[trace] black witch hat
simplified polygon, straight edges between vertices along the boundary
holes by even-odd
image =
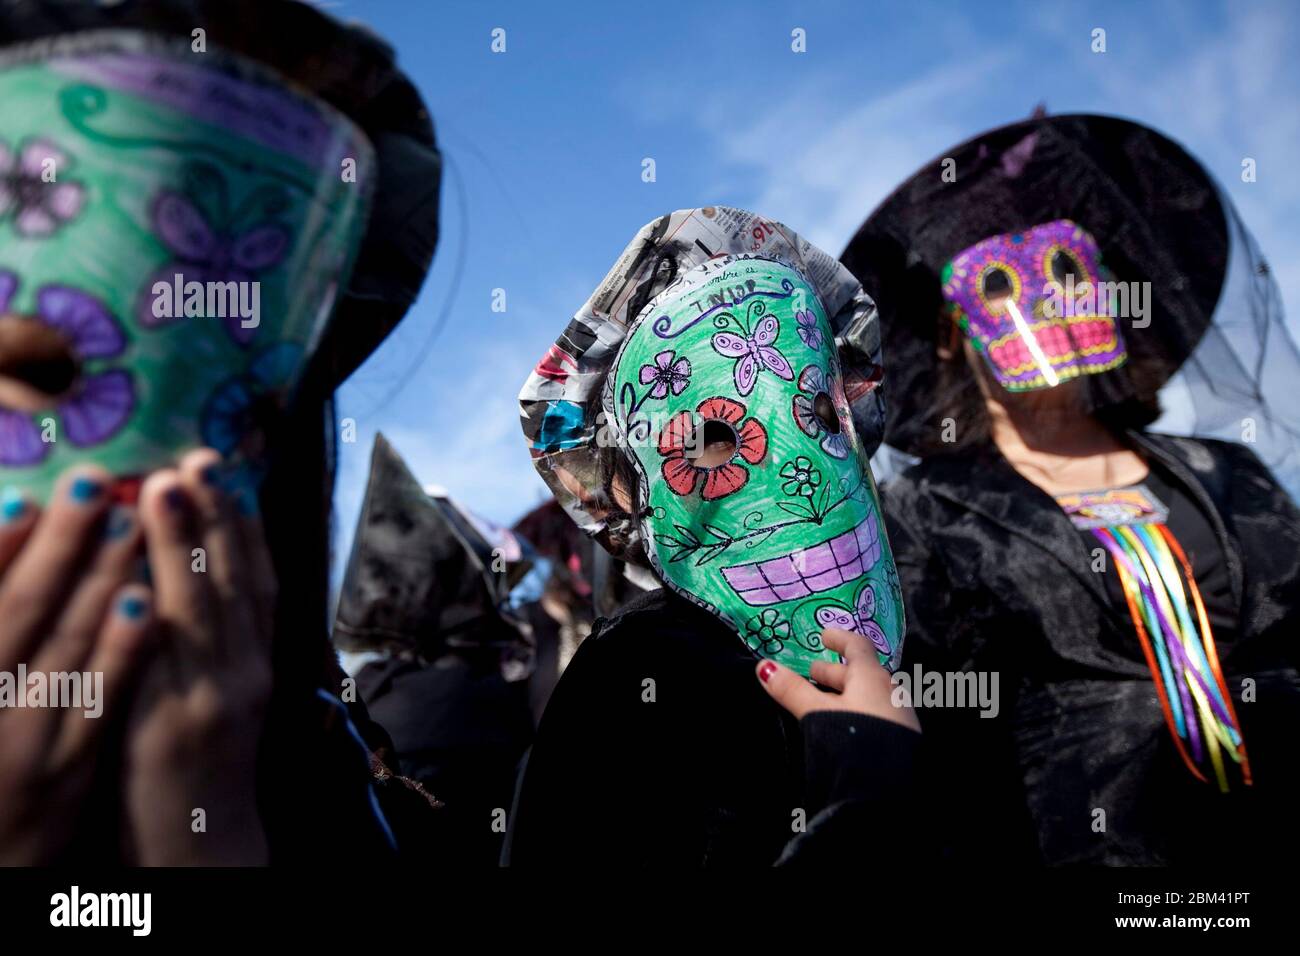
[[[475,522],[448,499],[427,493],[383,434],[376,436],[366,492],[340,595],[334,630],[335,643],[344,651],[390,651],[429,661],[455,650],[497,648],[506,658],[528,653],[525,642],[507,614],[507,597],[533,564],[532,550],[520,541],[516,554],[509,554],[484,535]]]
[[[1123,404],[1150,409],[1147,422],[1157,414],[1156,393],[1192,353],[1211,322],[1222,289],[1229,256],[1229,228],[1218,189],[1203,166],[1174,141],[1136,122],[1100,115],[1062,115],[1036,118],[991,130],[949,150],[911,176],[868,217],[840,257],[875,300],[881,316],[882,344],[888,379],[886,443],[917,456],[952,446],[938,445],[943,413],[955,396],[977,396],[974,374],[964,361],[941,362],[935,350],[950,320],[941,316],[941,269],[955,254],[985,238],[1061,219],[1076,221],[1097,239],[1108,271],[1120,282],[1151,282],[1150,323],[1123,330],[1130,357],[1126,366],[1090,378],[1090,394],[1095,407]]]

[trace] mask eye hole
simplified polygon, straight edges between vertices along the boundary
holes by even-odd
[[[1087,276],[1078,259],[1069,251],[1062,249],[1056,249],[1049,258],[1049,268],[1052,280],[1064,286],[1069,276],[1076,289],[1081,283],[1087,281]]]
[[[1014,284],[1011,276],[1006,269],[1000,266],[994,266],[984,272],[980,280],[982,298],[992,311],[1001,311],[1006,300],[1014,294]]]
[[[828,433],[837,434],[841,431],[840,420],[830,396],[824,392],[820,392],[814,397],[812,408],[814,414]]]
[[[46,406],[50,400],[69,392],[80,374],[80,364],[67,337],[61,332],[41,322],[16,316],[0,317],[0,382],[4,387],[6,407],[38,410]]]
[[[717,420],[706,420],[701,428],[694,433],[692,444],[698,453],[694,458],[694,463],[697,467],[710,468],[717,467],[728,462],[736,455],[738,446],[737,436],[731,426],[725,422]]]

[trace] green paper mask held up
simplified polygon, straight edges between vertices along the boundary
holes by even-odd
[[[0,130],[0,342],[8,343],[0,369],[0,481],[44,502],[59,472],[88,461],[107,468],[129,490],[137,479],[199,445],[215,446],[247,477],[255,480],[264,464],[263,431],[283,407],[348,278],[365,222],[373,152],[363,134],[346,118],[320,101],[290,90],[273,72],[241,58],[131,33],[112,32],[10,48],[0,55],[0,98],[6,119]]]
[[[532,375],[521,398],[535,461],[570,513],[614,550],[641,554],[668,587],[717,615],[757,653],[808,675],[813,660],[838,660],[821,642],[820,631],[831,626],[856,631],[870,640],[883,664],[898,666],[904,629],[902,598],[867,458],[881,437],[879,350],[873,303],[838,264],[779,224],[722,206],[664,216],[628,248],[642,259],[621,262]],[[602,447],[628,457],[637,487],[620,489],[606,458],[603,483],[584,468],[584,458],[599,460]],[[580,401],[597,376],[602,383],[600,401]],[[659,243],[660,255],[644,255],[647,243]],[[620,492],[630,506],[618,517]],[[572,408],[586,409],[575,423]]]

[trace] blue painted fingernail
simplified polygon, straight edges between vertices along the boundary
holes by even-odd
[[[91,502],[98,498],[104,491],[104,485],[101,481],[85,476],[79,476],[72,483],[69,489],[69,495],[72,500],[82,504]]]
[[[104,527],[104,539],[109,541],[116,540],[126,536],[133,527],[133,516],[130,509],[122,506],[116,506],[111,509]]]
[[[221,467],[215,463],[202,469],[200,473],[200,479],[207,486],[223,490],[223,475]]]
[[[8,486],[0,497],[0,523],[11,523],[16,521],[26,513],[28,505],[27,500],[19,490]]]
[[[165,503],[170,510],[174,512],[180,512],[184,510],[188,503],[187,497],[181,488],[178,486],[169,489],[164,495],[164,499]]]
[[[133,594],[129,594],[122,597],[118,605],[118,611],[124,617],[130,620],[138,620],[144,617],[148,609],[148,603],[142,598]]]

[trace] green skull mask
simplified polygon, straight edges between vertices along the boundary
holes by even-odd
[[[820,631],[831,625],[868,636],[884,664],[898,665],[904,625],[901,596],[871,474],[844,394],[839,357],[827,315],[814,289],[796,269],[771,258],[723,255],[686,273],[647,306],[629,329],[605,393],[605,414],[640,475],[641,532],[650,561],[669,587],[724,619],[756,653],[807,674],[814,659],[837,660],[821,643]]]
[[[265,438],[323,330],[347,277],[365,225],[373,151],[358,128],[323,103],[296,92],[259,65],[214,51],[196,57],[185,47],[137,34],[112,32],[10,49],[0,55],[0,99],[6,106],[0,134],[0,320],[10,328],[40,328],[60,346],[59,380],[50,374],[0,399],[0,482],[44,501],[58,473],[74,465],[97,462],[127,486],[200,444],[215,447],[253,481],[266,458]]]

